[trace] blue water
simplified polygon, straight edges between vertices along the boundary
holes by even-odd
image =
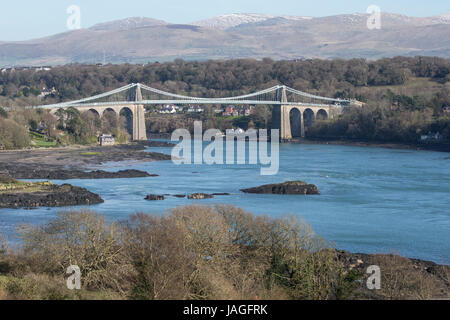
[[[353,252],[376,253],[398,253],[406,256],[450,264],[450,154],[422,151],[326,145],[310,145],[282,144],[280,148],[280,170],[276,176],[261,176],[259,167],[248,165],[176,165],[169,161],[145,163],[128,163],[120,167],[116,164],[106,164],[102,169],[112,171],[127,168],[138,169],[161,175],[157,177],[130,179],[81,180],[69,180],[71,184],[83,187],[101,195],[105,203],[90,207],[106,215],[110,221],[124,219],[130,214],[136,212],[161,213],[170,208],[190,204],[207,204],[224,203],[236,205],[256,214],[266,214],[274,217],[289,214],[298,215],[311,224],[316,232],[339,248]],[[239,189],[269,183],[282,182],[288,180],[303,180],[317,185],[322,194],[318,196],[270,195],[242,194]],[[41,208],[36,210],[20,210],[0,209],[0,232],[12,238],[16,227],[24,223],[42,223],[48,221],[60,209]],[[231,196],[217,196],[213,199],[203,200],[192,200],[169,197],[164,201],[144,201],[146,194],[182,194],[195,192],[229,192]],[[170,148],[152,148],[151,151],[170,153]],[[64,183],[68,181],[52,181],[56,183]]]

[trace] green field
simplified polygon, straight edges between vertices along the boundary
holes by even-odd
[[[29,134],[32,140],[32,144],[36,147],[38,148],[47,147],[56,147],[58,142],[47,139],[44,135],[43,135],[36,132],[30,131],[29,130]]]
[[[101,155],[101,152],[83,152],[85,153],[80,153],[80,155],[85,156],[90,156]]]

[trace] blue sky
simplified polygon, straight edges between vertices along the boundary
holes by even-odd
[[[369,5],[379,5],[383,11],[403,14],[411,16],[429,16],[450,13],[450,0],[368,0],[306,0],[208,0],[63,0],[14,0],[2,0],[0,6],[1,15],[0,22],[0,41],[26,40],[67,31],[66,22],[69,16],[66,11],[70,5],[78,5],[81,10],[81,24],[83,28],[89,27],[97,23],[135,16],[144,16],[163,20],[174,23],[186,23],[223,14],[234,13],[254,13],[277,14],[311,16],[325,16],[346,13],[365,12]]]

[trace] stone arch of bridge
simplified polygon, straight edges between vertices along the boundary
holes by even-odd
[[[305,108],[303,112],[303,116],[305,129],[311,126],[313,123],[316,117],[316,115],[312,108]]]
[[[302,135],[303,116],[302,111],[298,108],[294,107],[290,109],[289,114],[289,119],[291,135],[293,138],[297,137],[301,137]]]
[[[316,119],[319,120],[327,120],[329,117],[328,112],[324,109],[319,109],[316,114]]]
[[[124,106],[126,107],[122,107],[119,111],[119,116],[121,117],[122,115],[125,119],[125,125],[126,131],[131,135],[129,136],[133,137],[134,127],[134,116],[135,116],[133,111],[132,108],[128,107]]]
[[[84,112],[89,112],[94,115],[100,118],[101,116],[101,112],[100,112],[96,109],[95,108],[91,108],[87,110]]]

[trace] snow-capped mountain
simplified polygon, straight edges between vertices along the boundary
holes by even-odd
[[[446,24],[450,24],[450,12],[449,14],[445,14],[436,16],[430,18],[433,22],[438,23]]]
[[[168,23],[164,21],[145,17],[131,17],[125,19],[108,22],[97,24],[88,29],[93,30],[129,30],[137,28],[144,27],[163,25],[167,25]]]
[[[370,15],[366,13],[346,14],[323,17],[309,17],[254,14],[229,14],[188,24],[172,24],[164,21],[141,17],[102,23],[87,29],[75,30],[43,38],[18,42],[0,42],[0,65],[50,65],[70,63],[89,63],[106,62],[117,63],[130,62],[143,63],[151,61],[166,61],[180,58],[191,60],[244,58],[300,59],[305,58],[359,58],[376,59],[384,57],[425,55],[450,58],[450,13],[432,17],[414,17],[382,12],[381,17],[381,28],[374,30],[368,28],[367,22]]]
[[[224,30],[240,25],[244,24],[260,22],[275,18],[283,18],[289,20],[298,20],[313,19],[310,17],[293,16],[277,15],[255,14],[248,14],[237,13],[231,14],[223,15],[191,23],[193,25],[210,28],[213,29]]]

